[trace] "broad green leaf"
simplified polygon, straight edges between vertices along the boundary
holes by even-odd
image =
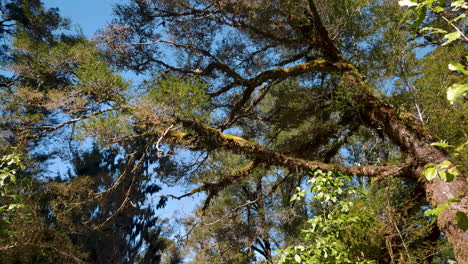
[[[443,12],[446,10],[442,7],[438,6],[434,8],[433,11],[433,12],[438,13]]]
[[[444,46],[460,38],[461,36],[460,32],[456,31],[455,32],[449,33],[445,35],[444,34],[444,39],[446,39],[448,40],[441,45],[442,46]]]
[[[435,167],[429,167],[431,168],[427,168],[423,171],[423,175],[428,181],[432,181],[437,175],[437,168]]]
[[[446,170],[445,170],[441,169],[443,170],[438,170],[437,174],[439,177],[441,179],[446,182],[449,182],[449,178],[448,180],[447,175]]]
[[[455,177],[459,176],[459,172],[457,168],[455,167],[453,167],[447,170],[449,171],[446,171]]]
[[[453,62],[448,65],[449,70],[454,71],[459,71],[466,75],[468,75],[468,71],[466,70],[465,69],[463,65],[457,62]]]
[[[429,7],[431,7],[433,4],[435,0],[426,0],[421,2],[424,3],[423,4]],[[422,1],[418,1],[420,2]]]
[[[409,0],[401,0],[403,1],[399,1],[398,4],[401,6],[406,6],[410,7],[417,6],[420,4],[411,1]]]
[[[439,169],[445,169],[451,166],[452,164],[450,161],[447,160],[443,161],[443,162],[439,164]]]
[[[290,202],[296,201],[294,200],[298,199],[297,194],[295,194],[291,197]]]
[[[461,97],[466,93],[468,92],[468,84],[462,84],[456,83],[454,84],[448,88],[447,93],[447,98],[451,104],[453,104]]]
[[[456,218],[457,223],[461,230],[462,229],[465,233],[468,229],[468,219],[467,215],[463,212],[461,211],[457,211],[455,218]]]
[[[443,180],[447,182],[452,182],[456,177],[457,176],[451,173],[447,170],[442,172],[444,172],[444,178]]]

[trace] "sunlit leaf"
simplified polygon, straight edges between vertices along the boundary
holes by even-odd
[[[451,104],[454,104],[460,97],[464,96],[464,94],[468,92],[468,84],[462,84],[456,83],[454,84],[448,88],[447,93],[447,98]]]
[[[455,62],[453,62],[448,65],[449,70],[454,71],[459,71],[466,75],[468,75],[468,72],[462,64]]]
[[[437,146],[444,148],[454,147],[455,146],[450,145],[445,142],[441,142],[443,141],[439,142],[435,142],[430,145]]]
[[[423,173],[423,175],[428,181],[432,181],[437,175],[437,168],[435,167],[429,167],[431,168],[426,168]]]
[[[424,215],[429,216],[437,216],[446,209],[447,209],[449,205],[448,201],[447,203],[440,204],[439,206],[433,209],[432,209],[425,211]]]
[[[450,161],[447,160],[443,161],[441,164],[440,162],[439,168],[441,169],[450,167],[452,164]]]
[[[438,6],[436,7],[432,10],[436,13],[444,12],[446,10],[442,7]]]
[[[446,34],[447,32],[448,31],[439,28],[429,27],[425,27],[420,30],[420,31],[424,32],[425,31],[433,31],[433,33],[439,33]]]
[[[465,0],[455,0],[457,1],[452,1],[451,6],[456,11],[460,9],[460,8],[467,9],[468,9],[468,5]]]
[[[464,148],[465,147],[468,145],[468,141],[466,141],[466,142],[462,144],[455,149],[456,152],[461,152]]]
[[[411,0],[401,0],[403,1],[399,1],[398,4],[401,6],[407,6],[409,7],[418,6],[418,3],[410,1]]]
[[[465,18],[466,16],[466,14],[462,14],[458,16],[449,22],[451,23],[455,22],[462,18]]]
[[[445,42],[441,45],[444,46],[460,38],[461,36],[460,32],[456,31],[455,32],[449,33],[445,35],[444,34],[444,39],[446,39],[446,42]]]

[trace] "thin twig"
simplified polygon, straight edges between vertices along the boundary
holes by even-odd
[[[155,146],[157,150],[157,156],[160,157],[161,157],[161,154],[165,152],[159,148],[160,143],[162,140],[167,134],[174,126],[172,123],[163,133],[159,138],[157,141]]]

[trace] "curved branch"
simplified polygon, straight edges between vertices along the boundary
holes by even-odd
[[[234,106],[225,125],[231,123],[237,113],[242,109],[257,87],[270,80],[276,81],[280,81],[286,78],[298,76],[312,71],[321,72],[329,72],[348,71],[353,69],[352,65],[345,62],[333,62],[326,60],[312,60],[287,68],[278,68],[265,71],[250,79],[246,80],[242,83],[246,88],[243,93],[242,97]]]
[[[201,149],[199,148],[226,150],[253,158],[256,162],[270,166],[278,166],[294,171],[310,172],[319,169],[327,171],[340,171],[345,174],[349,175],[370,177],[373,176],[388,176],[411,177],[412,165],[408,164],[401,166],[344,166],[313,161],[295,158],[279,153],[271,151],[266,148],[239,137],[225,134],[213,128],[203,125],[191,120],[178,118],[177,122],[181,123],[183,128],[191,132],[172,131],[166,136],[171,143],[181,144],[188,142],[192,143],[188,147],[194,149]]]

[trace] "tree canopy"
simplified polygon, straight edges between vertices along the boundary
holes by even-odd
[[[8,263],[55,263],[59,262],[112,263],[445,263],[468,263],[468,210],[466,96],[468,58],[466,54],[466,5],[465,1],[251,0],[131,0],[115,5],[113,21],[91,40],[69,29],[70,21],[59,16],[59,9],[46,9],[39,0],[0,0],[3,74],[0,81],[1,146],[0,257]],[[176,221],[179,235],[157,211],[170,199],[181,200],[203,193],[203,200],[193,214]],[[58,163],[68,165],[69,172],[53,176],[48,169]],[[187,189],[184,195],[174,195],[160,188],[163,184]],[[123,72],[139,75],[142,81],[131,81]]]

